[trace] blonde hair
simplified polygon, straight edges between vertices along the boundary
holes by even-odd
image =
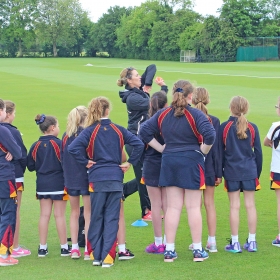
[[[192,102],[195,108],[199,109],[201,111],[206,115],[208,115],[208,110],[206,106],[209,102],[209,94],[207,90],[205,88],[201,87],[197,87],[195,92],[193,94],[192,98]]]
[[[6,113],[8,114],[12,114],[15,110],[15,103],[9,100],[4,100],[5,105],[6,109]]]
[[[128,68],[126,68],[121,71],[120,75],[120,79],[117,80],[117,85],[121,87],[127,84],[127,79],[131,79],[132,75],[132,71],[137,69],[130,67]]]
[[[232,114],[238,117],[238,119],[236,125],[237,131],[237,135],[239,139],[245,139],[247,138],[247,134],[246,132],[248,128],[248,124],[247,120],[244,115],[247,113],[249,108],[249,104],[247,100],[243,97],[239,96],[236,96],[232,98],[230,103],[230,107]]]
[[[177,117],[181,116],[184,114],[184,110],[188,104],[187,98],[189,94],[193,93],[195,90],[194,86],[188,81],[184,80],[179,80],[174,84],[172,92],[173,96],[173,100],[171,104],[171,105],[175,110],[174,116]]]
[[[85,127],[86,127],[90,126],[96,122],[99,122],[101,118],[105,116],[105,113],[107,109],[111,110],[111,104],[109,100],[105,97],[101,97],[98,97],[91,100],[88,106],[88,114],[85,121]]]
[[[79,126],[83,126],[88,111],[86,107],[84,106],[77,106],[76,108],[72,109],[68,115],[67,120],[66,135],[70,137],[77,132]]]

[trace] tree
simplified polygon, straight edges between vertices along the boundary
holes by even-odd
[[[78,27],[81,19],[85,17],[85,14],[81,7],[81,5],[78,0],[39,0],[38,10],[39,12],[39,16],[36,23],[38,37],[43,44],[52,44],[53,48],[53,55],[55,58],[58,54],[57,47],[59,43],[62,47],[66,48],[70,45],[75,43],[75,38],[73,37],[73,33],[79,38],[81,35],[80,31],[78,31]]]
[[[107,52],[109,53],[111,57],[115,57],[119,54],[120,50],[116,44],[117,37],[116,30],[120,25],[121,21],[121,17],[130,15],[131,8],[119,7],[120,6],[115,6],[109,8],[107,12],[98,20],[95,30],[91,33],[92,39],[95,43],[96,48],[100,51]]]
[[[2,0],[1,3],[0,16],[2,24],[2,28],[6,29],[5,34],[8,41],[18,44],[18,56],[21,57],[23,56],[23,42],[27,43],[31,40],[35,41],[34,34],[33,29],[34,31],[34,22],[37,12],[37,0]]]

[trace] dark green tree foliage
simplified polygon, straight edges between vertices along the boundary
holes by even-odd
[[[100,18],[95,27],[91,32],[89,40],[94,42],[95,49],[101,52],[108,52],[112,58],[113,57],[120,56],[120,50],[116,43],[117,37],[116,33],[116,29],[120,26],[121,18],[130,14],[131,8],[119,7],[120,6],[115,6],[109,8],[107,12]]]
[[[35,44],[34,21],[37,15],[37,0],[1,0],[0,7],[0,19],[2,32],[1,41],[7,46],[7,50],[10,56],[15,56],[17,51],[19,57],[23,57],[23,50],[31,47]]]

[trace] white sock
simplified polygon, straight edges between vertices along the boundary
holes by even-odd
[[[73,244],[72,242],[72,249],[75,250],[79,250],[79,246],[77,242],[77,244]]]
[[[172,251],[172,253],[175,249],[175,243],[166,243],[166,251]]]
[[[208,243],[212,244],[216,244],[216,237],[214,236],[208,236]]]
[[[238,235],[234,236],[236,235],[231,235],[232,243],[233,244],[239,242],[238,239]]]
[[[84,251],[87,252],[88,250],[87,249],[87,245],[85,245],[85,247]]]
[[[64,244],[61,244],[61,249],[68,249],[69,247],[68,248],[68,243]]]
[[[166,245],[166,235],[164,233],[163,244]],[[279,239],[280,239],[280,238],[279,237]]]
[[[253,234],[249,233],[248,240],[248,242],[256,241],[256,234]]]
[[[197,250],[202,250],[202,243],[201,242],[199,243],[193,243],[193,249],[195,250],[199,249]]]
[[[155,241],[155,245],[157,246],[162,245],[162,237],[154,237]]]
[[[19,247],[15,248],[12,249],[15,251],[17,251],[21,248]]]
[[[124,244],[118,244],[119,253],[120,252],[126,252],[126,245]]]
[[[40,249],[42,249],[46,250],[47,248],[47,244],[44,245],[40,244]]]
[[[4,259],[7,259],[8,255],[9,254],[2,255],[1,253],[0,257]]]

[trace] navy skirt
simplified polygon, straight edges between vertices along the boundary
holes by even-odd
[[[164,154],[162,156],[162,160],[160,174],[159,185],[168,187],[169,186],[174,186],[185,189],[198,190],[206,189],[205,188],[204,161],[204,157],[202,153],[198,151],[183,151],[185,152],[180,152]]]

